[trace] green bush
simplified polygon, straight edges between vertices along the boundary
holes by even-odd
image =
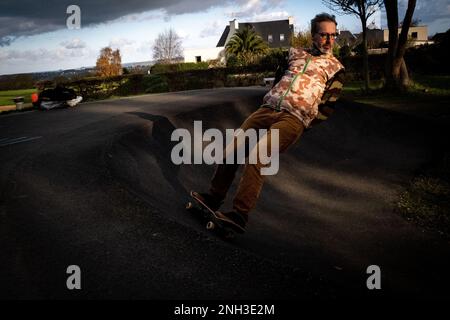
[[[259,62],[262,65],[273,68],[275,71],[277,67],[279,65],[284,65],[287,60],[288,54],[288,50],[284,50],[280,48],[275,48],[277,49],[270,49],[269,53],[261,58]]]
[[[200,62],[196,63],[184,63],[166,64],[158,63],[152,66],[151,70],[151,74],[157,74],[173,72],[178,72],[194,70],[201,70],[208,69],[208,65],[210,65],[206,62]]]
[[[167,82],[167,78],[162,75],[151,75],[149,76],[144,76],[143,81],[143,85],[145,89],[145,93],[158,93],[165,92],[169,91],[169,86]]]
[[[181,71],[147,75],[143,74],[131,74],[106,78],[102,77],[90,77],[75,81],[70,81],[63,83],[66,87],[73,88],[78,94],[82,95],[85,101],[100,99],[104,99],[113,96],[121,96],[134,95],[146,93],[155,93],[220,87],[241,86],[260,85],[265,77],[269,77],[274,75],[274,70],[270,66],[262,64],[258,64],[245,67],[215,68],[200,70]]]
[[[240,65],[237,56],[233,55],[231,55],[227,58],[226,62],[226,66],[229,67],[236,67]]]
[[[362,56],[348,56],[340,58],[340,59],[346,70],[346,77],[348,81],[353,80],[363,80],[362,72],[362,68],[363,64]],[[374,55],[369,55],[369,67],[370,79],[383,79],[386,61],[386,54],[376,54]]]

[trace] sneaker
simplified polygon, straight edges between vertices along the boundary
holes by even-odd
[[[245,214],[234,211],[229,211],[231,212],[216,212],[219,218],[220,218],[230,223],[230,224],[236,232],[240,233],[244,233],[245,231],[246,225],[248,221],[248,216]]]
[[[209,193],[196,193],[195,191],[195,196],[197,197],[209,207],[212,211],[216,211],[220,208],[223,203],[223,200]]]

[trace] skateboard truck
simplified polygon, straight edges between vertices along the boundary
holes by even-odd
[[[196,213],[201,213],[203,218],[206,222],[206,229],[212,231],[216,231],[220,233],[227,239],[233,238],[236,231],[233,230],[232,226],[228,226],[229,222],[217,216],[217,213],[215,212],[204,203],[201,200],[196,192],[192,191],[191,190],[190,195],[194,200],[187,203],[185,207],[187,210]]]

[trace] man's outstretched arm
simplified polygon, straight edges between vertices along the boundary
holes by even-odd
[[[328,83],[325,91],[322,97],[321,102],[318,107],[319,111],[317,118],[313,121],[312,125],[319,123],[327,119],[335,110],[336,102],[341,94],[344,81],[345,72],[346,71],[342,70],[335,74],[335,75]]]
[[[281,79],[285,73],[289,66],[288,59],[288,57],[284,57],[284,59],[282,59],[277,68],[275,74],[275,78],[272,87],[276,85]]]

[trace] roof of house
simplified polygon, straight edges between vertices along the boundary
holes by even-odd
[[[345,30],[344,31],[340,31],[338,35],[338,38],[351,39],[356,39],[355,35],[349,31]]]
[[[367,41],[371,41],[376,40],[374,41],[381,39],[383,36],[383,30],[379,29],[367,29]],[[360,40],[362,41],[363,34],[362,32],[360,33],[354,34],[357,40],[360,41]]]
[[[230,30],[230,26],[228,24],[225,28],[224,32],[223,32],[221,37],[217,45],[215,46],[217,47],[221,47],[225,46],[225,42],[228,36]]]
[[[268,35],[273,35],[273,41],[268,45],[271,47],[276,47],[289,46],[290,37],[293,32],[293,25],[289,24],[289,20],[287,19],[285,20],[270,21],[260,22],[255,22],[239,23],[239,30],[248,27],[254,29],[257,34],[259,34],[267,43]],[[226,26],[224,31],[216,47],[221,47],[225,46],[226,40],[230,31],[230,26]],[[279,35],[281,34],[285,34],[284,41],[281,41]]]
[[[357,39],[355,35],[349,31],[345,30],[344,31],[340,31],[336,39],[336,41],[340,46],[349,45],[353,45],[356,40]]]

